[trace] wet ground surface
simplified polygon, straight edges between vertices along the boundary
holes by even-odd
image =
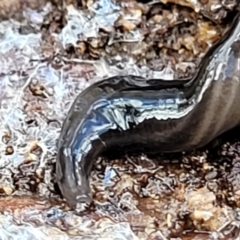
[[[94,204],[80,212],[70,210],[61,196],[55,182],[56,145],[63,121],[75,97],[84,89],[94,82],[106,77],[124,73],[166,79],[191,77],[194,73],[198,65],[211,45],[218,41],[228,27],[237,6],[237,1],[199,1],[195,4],[193,0],[157,1],[118,1],[112,2],[108,0],[92,1],[41,1],[13,0],[0,2],[0,90],[0,196],[0,239],[157,239],[237,239],[239,233],[240,179],[240,145],[239,130],[235,130],[216,141],[206,148],[189,153],[149,156],[143,154],[134,156],[120,156],[113,159],[100,158],[96,161],[91,176],[91,185],[94,196]]]

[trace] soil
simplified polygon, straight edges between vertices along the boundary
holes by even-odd
[[[176,154],[165,154],[156,156],[136,155],[128,155],[109,158],[103,157],[97,158],[91,174],[91,185],[95,200],[91,206],[84,206],[80,212],[69,209],[55,182],[56,146],[62,124],[73,101],[80,92],[94,82],[104,78],[124,73],[164,79],[186,79],[193,76],[209,48],[219,40],[230,26],[232,20],[240,6],[237,0],[222,1],[218,0],[165,0],[159,1],[111,0],[86,0],[44,1],[13,0],[0,2],[0,135],[1,139],[0,150],[0,239],[55,239],[147,239],[151,240],[182,239],[238,239],[240,218],[240,129],[235,129],[221,136],[202,149]]]

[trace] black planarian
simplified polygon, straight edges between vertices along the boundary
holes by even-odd
[[[72,105],[63,125],[59,141],[56,168],[57,180],[61,191],[70,206],[74,208],[78,202],[91,203],[92,197],[89,182],[89,175],[95,159],[102,153],[110,149],[139,150],[143,152],[175,152],[191,150],[204,146],[222,133],[240,124],[240,13],[238,13],[229,30],[221,40],[210,49],[202,61],[194,77],[186,81],[175,80],[171,81],[166,81],[155,79],[146,79],[134,76],[116,76],[95,83],[80,93]]]

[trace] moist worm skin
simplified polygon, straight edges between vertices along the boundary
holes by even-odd
[[[191,150],[204,146],[222,133],[240,124],[240,13],[238,13],[230,28],[221,41],[211,48],[202,61],[196,74],[192,79],[167,81],[156,79],[147,79],[131,75],[112,77],[95,83],[80,93],[74,102],[63,125],[58,144],[58,150],[56,166],[56,172],[58,184],[63,195],[71,207],[76,207],[77,203],[91,203],[92,197],[89,182],[89,176],[95,159],[102,153],[110,149],[119,149],[146,152],[177,152]]]

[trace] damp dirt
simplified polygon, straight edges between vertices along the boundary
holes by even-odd
[[[93,0],[39,1],[13,0],[0,2],[0,170],[0,240],[17,239],[82,239],[148,240],[184,239],[239,239],[240,209],[240,147],[239,128],[220,137],[208,146],[193,152],[152,156],[141,155],[107,156],[96,159],[90,180],[95,203],[77,212],[70,209],[62,198],[55,181],[56,147],[62,124],[75,97],[84,89],[100,79],[120,74],[132,74],[168,80],[188,78],[192,76],[209,48],[220,39],[228,27],[238,6],[238,0],[198,0],[127,1]]]

